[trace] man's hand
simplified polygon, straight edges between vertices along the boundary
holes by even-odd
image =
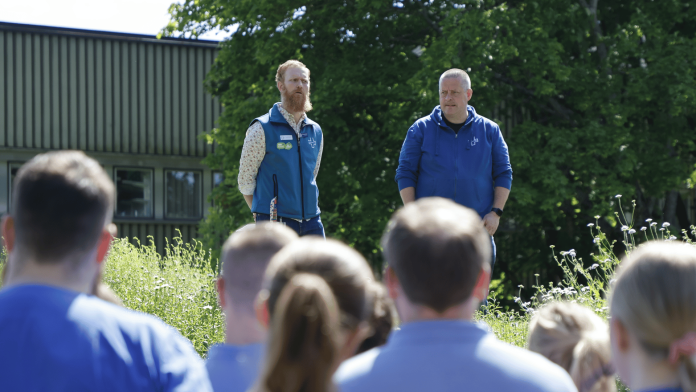
[[[484,216],[483,221],[484,226],[490,235],[493,236],[497,230],[499,223],[500,217],[494,212],[490,212]]]

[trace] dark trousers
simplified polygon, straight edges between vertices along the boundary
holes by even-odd
[[[496,245],[493,236],[491,236],[492,255],[490,272],[491,280],[493,276],[494,267],[496,260]],[[483,307],[487,306],[487,298],[483,300],[482,305]],[[490,286],[490,281],[489,283],[489,288]]]
[[[285,218],[278,216],[278,222],[292,229],[300,236],[317,235],[325,238],[325,234],[323,225],[319,216],[307,220],[299,221],[289,218]],[[256,222],[266,221],[270,221],[270,215],[260,213],[256,213]]]

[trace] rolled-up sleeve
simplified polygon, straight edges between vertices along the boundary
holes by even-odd
[[[398,185],[399,191],[409,187],[415,187],[418,181],[419,167],[422,151],[421,149],[423,138],[422,132],[418,126],[414,125],[408,131],[400,152],[399,163],[396,173],[395,180]]]
[[[498,126],[493,130],[492,141],[493,177],[495,186],[511,189],[512,175],[512,170],[509,155],[508,147]]]
[[[265,156],[266,148],[265,135],[261,124],[257,121],[252,124],[247,130],[241,154],[238,178],[238,185],[240,192],[244,195],[253,195],[256,185],[256,180],[259,168]]]

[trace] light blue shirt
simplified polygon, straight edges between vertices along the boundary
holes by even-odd
[[[59,288],[40,285],[23,285],[0,290],[0,391],[42,392],[123,391],[136,392],[141,391],[212,392],[204,363],[189,342],[174,329],[153,316],[132,311],[106,302],[95,297]]]
[[[567,372],[540,355],[499,341],[484,326],[464,321],[439,320],[407,323],[392,333],[386,345],[371,350],[345,361],[338,370],[334,378],[342,392],[382,392],[386,391],[415,392],[433,391],[444,392],[478,391],[555,392],[578,391]]]
[[[264,345],[260,343],[255,344],[243,345],[237,346],[233,345],[221,344],[215,345],[210,348],[206,365],[212,386],[215,392],[245,392],[256,382],[262,362],[264,351]]]

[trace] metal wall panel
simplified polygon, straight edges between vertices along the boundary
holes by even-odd
[[[35,149],[79,149],[84,151],[203,157],[212,151],[212,146],[198,139],[199,135],[212,129],[221,110],[218,102],[205,92],[202,82],[217,53],[216,48],[187,45],[158,44],[155,40],[143,41],[84,36],[64,36],[38,32],[0,30],[0,147]]]
[[[178,237],[184,243],[191,243],[198,235],[198,228],[196,224],[170,224],[148,223],[116,223],[119,238],[128,238],[131,243],[136,244],[151,245],[149,235],[154,241],[158,253],[164,255],[167,243],[174,244]]]

